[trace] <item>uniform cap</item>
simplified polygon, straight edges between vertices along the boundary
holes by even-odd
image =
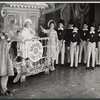
[[[83,24],[84,26],[84,24],[88,25],[88,24],[85,20]]]
[[[64,25],[65,25],[65,21],[62,19],[61,18],[58,22],[58,24],[61,23]]]
[[[74,24],[73,27],[77,27],[78,28],[77,24]]]
[[[68,24],[74,24],[73,20],[69,20]]]
[[[95,27],[95,23],[94,22],[90,24],[90,27]]]

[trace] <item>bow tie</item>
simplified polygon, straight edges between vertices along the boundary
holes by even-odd
[[[100,32],[100,30],[97,31]]]
[[[90,34],[95,34],[95,32],[94,31],[90,31]]]
[[[83,29],[83,31],[87,31],[89,29]]]
[[[65,30],[62,28],[58,28],[58,30],[63,30],[61,31]]]
[[[73,31],[74,34],[78,32],[77,31]]]
[[[67,29],[73,29],[73,27],[69,28]]]

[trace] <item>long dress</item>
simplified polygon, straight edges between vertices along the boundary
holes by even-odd
[[[28,58],[28,48],[30,44],[32,41],[27,41],[28,39],[32,39],[34,37],[35,31],[32,35],[31,31],[31,27],[30,29],[25,27],[24,28],[21,33],[21,34],[23,37],[22,41],[24,41],[24,43],[20,45],[21,50],[22,54],[21,56],[24,58]]]
[[[49,28],[48,30],[43,29],[43,32],[48,34],[49,39],[48,44],[49,46],[50,44],[50,48],[48,48],[47,52],[48,53],[46,54],[51,56],[53,60],[56,60],[57,56],[57,46],[58,38],[56,30],[52,30],[52,32]],[[50,55],[50,51],[52,54]]]
[[[10,54],[8,53],[10,53],[9,48],[10,50],[10,47],[7,41],[5,40],[7,39],[1,39],[0,37],[0,76],[13,76],[14,74],[13,66]],[[15,35],[13,34],[20,28],[16,25],[12,24],[9,24],[5,27],[4,28],[2,31],[3,32],[9,37],[10,37],[11,41],[13,38],[11,38]]]
[[[5,39],[4,40],[0,39],[0,76],[13,76],[14,74],[13,68],[12,61],[10,57],[9,50],[10,46],[9,45]]]

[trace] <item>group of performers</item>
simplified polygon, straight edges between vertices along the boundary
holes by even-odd
[[[56,64],[58,64],[59,60],[59,55],[61,52],[61,65],[62,67],[65,63],[65,51],[67,54],[67,63],[71,64],[70,65],[70,68],[74,68],[73,67],[76,69],[81,62],[82,64],[82,60],[83,58],[83,63],[86,67],[86,69],[89,69],[90,65],[92,66],[92,69],[95,69],[95,65],[100,65],[100,41],[99,43],[100,37],[100,24],[98,27],[98,31],[96,31],[95,27],[95,23],[91,23],[90,27],[88,27],[88,25],[85,21],[83,24],[83,28],[80,30],[76,24],[71,20],[70,19],[68,24],[69,24],[67,29],[64,29],[65,23],[65,21],[61,19],[62,20],[58,21],[58,28],[56,29],[54,29],[56,24],[53,20],[50,20],[48,23],[49,30],[44,29],[41,25],[41,28],[42,32],[47,33],[50,38],[51,50],[53,53],[52,61],[53,63],[53,70],[55,69],[54,66],[54,60],[56,60]],[[90,62],[91,54],[92,56],[92,65]],[[84,52],[84,56],[83,54]]]
[[[52,52],[51,61],[51,66],[49,67],[51,71],[54,71],[55,69],[54,63],[56,59],[56,64],[58,64],[59,60],[59,55],[61,52],[61,61],[62,67],[65,63],[65,51],[67,54],[67,63],[70,63],[70,68],[77,68],[79,63],[83,62],[82,61],[83,56],[84,56],[83,63],[86,64],[86,69],[89,69],[90,65],[90,58],[92,53],[92,69],[95,69],[95,63],[98,65],[100,65],[100,25],[98,31],[95,30],[95,25],[93,24],[90,25],[90,28],[88,28],[88,25],[85,21],[83,24],[83,29],[81,30],[79,30],[76,24],[75,25],[71,19],[68,24],[69,24],[68,29],[64,29],[65,23],[65,21],[61,19],[62,20],[58,21],[58,27],[59,28],[55,29],[56,24],[55,21],[51,20],[48,23],[48,29],[44,29],[41,25],[41,31],[47,34],[49,38],[48,45],[49,43],[50,47],[47,51],[48,52]],[[11,42],[15,41],[19,41],[21,43],[20,47],[22,52],[20,56],[24,59],[28,59],[27,50],[28,47],[30,43],[30,41],[27,41],[26,45],[25,42],[27,39],[31,39],[35,37],[35,31],[31,29],[32,22],[31,19],[26,19],[24,23],[24,27],[21,31],[20,28],[13,20],[2,30],[1,30],[0,39],[0,81],[2,92],[2,93],[7,95],[11,95],[11,92],[8,90],[7,85],[9,76],[13,76],[14,74],[13,68],[12,61],[9,50],[11,46]],[[84,51],[84,55],[82,55],[82,51]],[[0,28],[1,29],[1,26]],[[47,54],[48,56],[48,53]]]

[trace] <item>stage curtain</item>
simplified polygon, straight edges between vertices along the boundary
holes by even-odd
[[[89,14],[90,4],[88,3],[68,3],[70,4],[66,4],[66,6],[63,10],[62,12],[63,18],[66,22],[66,26],[67,25],[69,20],[71,19],[80,27],[78,28],[82,28],[82,24],[84,21],[88,21],[86,22],[89,23]]]
[[[95,18],[93,19],[95,19],[96,29],[98,29],[98,24],[100,24],[100,4],[98,3],[96,3],[95,6],[95,16],[94,14]]]

